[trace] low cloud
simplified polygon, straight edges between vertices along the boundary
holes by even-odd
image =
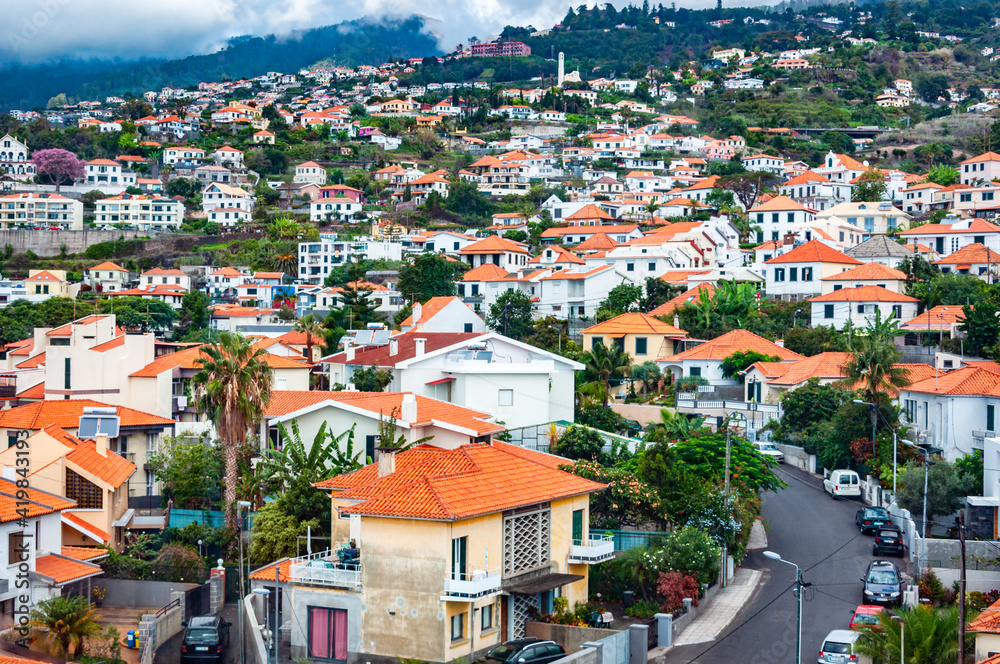
[[[431,28],[446,52],[460,43],[467,44],[471,35],[483,40],[496,36],[507,25],[533,25],[537,28],[549,27],[563,18],[570,4],[532,0],[432,0],[423,3],[412,0],[173,0],[169,2],[137,2],[133,0],[24,0],[4,3],[5,20],[0,28],[0,60],[28,64],[66,58],[105,59],[169,58],[214,52],[232,37],[242,35],[281,35],[365,16],[373,18],[419,14],[434,20]],[[711,6],[714,0],[691,0],[679,4],[690,7]]]

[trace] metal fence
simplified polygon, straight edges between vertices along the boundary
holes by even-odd
[[[623,551],[634,548],[641,547],[648,547],[654,540],[668,537],[669,533],[664,532],[608,530],[610,531],[603,531],[611,534],[614,539],[614,551]]]
[[[201,525],[205,525],[212,528],[220,528],[225,526],[225,513],[217,510],[201,510],[179,509],[173,508],[169,510],[169,519],[167,527],[178,528],[182,528],[190,524],[195,523]],[[244,530],[251,530],[255,513],[250,513],[246,515],[246,521],[244,525]]]

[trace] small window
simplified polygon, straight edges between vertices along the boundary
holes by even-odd
[[[986,429],[991,432],[995,430],[994,428],[995,422],[995,407],[992,405],[987,405],[987,418]]]
[[[692,377],[700,377],[701,375],[701,368],[699,367],[692,367],[690,370],[690,374],[688,374]]]
[[[461,640],[464,636],[464,613],[455,614],[451,619],[451,640],[454,641]]]
[[[513,389],[499,389],[499,406],[513,406]]]
[[[635,341],[635,351],[636,355],[647,355],[647,338],[643,337],[637,337]]]
[[[830,304],[824,304],[824,318],[828,319],[832,319],[834,316],[834,305]]]
[[[481,608],[481,630],[485,631],[493,628],[493,605],[489,605]]]
[[[472,333],[473,331],[473,324],[471,323],[465,323],[464,326],[464,332],[467,333]]]

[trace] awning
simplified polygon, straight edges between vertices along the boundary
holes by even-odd
[[[453,377],[445,377],[447,378],[442,378],[425,383],[426,385],[431,386],[442,384],[457,380]]]
[[[128,509],[120,518],[112,523],[112,527],[127,527],[131,521],[135,511],[134,509]]]
[[[514,594],[524,594],[528,595],[541,593],[586,578],[582,575],[555,573],[549,573],[514,584],[505,588],[506,592]]]

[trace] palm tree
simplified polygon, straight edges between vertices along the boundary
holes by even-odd
[[[896,318],[882,319],[880,310],[876,310],[875,319],[870,319],[865,330],[856,332],[852,336],[852,356],[844,366],[845,378],[843,382],[849,386],[860,386],[861,394],[865,401],[879,405],[889,404],[892,388],[900,388],[909,385],[908,371],[898,366],[901,356],[893,340],[900,324]]]
[[[655,213],[659,210],[661,206],[658,202],[654,201],[650,201],[643,209],[649,216],[650,225],[652,224]]]
[[[609,347],[600,342],[593,344],[592,350],[585,352],[581,359],[586,368],[587,373],[603,386],[602,406],[606,408],[608,404],[611,377],[622,376],[631,365],[631,358],[619,345],[614,343]]]
[[[195,362],[200,368],[191,381],[196,389],[198,409],[212,421],[223,448],[225,467],[225,484],[224,499],[227,516],[227,526],[235,531],[236,521],[234,508],[237,497],[238,469],[238,454],[252,426],[261,419],[270,400],[273,383],[273,373],[266,361],[267,351],[263,348],[255,348],[252,340],[238,333],[222,332],[218,341],[203,347],[202,354]]]
[[[878,629],[866,628],[856,645],[859,654],[868,655],[876,662],[887,663],[921,664],[925,662],[944,662],[955,661],[958,653],[958,632],[959,622],[958,607],[954,606],[939,609],[925,605],[897,610],[896,615],[902,619],[903,627],[887,612],[880,613]]]
[[[704,417],[687,418],[687,416],[665,408],[660,409],[660,421],[653,424],[648,439],[655,442],[677,441],[688,440],[697,431],[701,428],[705,421]]]
[[[84,642],[86,638],[100,633],[103,629],[96,621],[95,609],[83,596],[58,596],[38,602],[37,608],[32,610],[29,625],[35,628],[40,633],[38,637],[46,646],[50,654],[59,658],[74,659],[83,654]]]
[[[306,357],[309,362],[313,362],[313,356],[312,351],[314,343],[314,338],[321,338],[324,327],[322,323],[314,315],[310,313],[297,320],[293,327],[294,331],[303,332],[306,336]]]

